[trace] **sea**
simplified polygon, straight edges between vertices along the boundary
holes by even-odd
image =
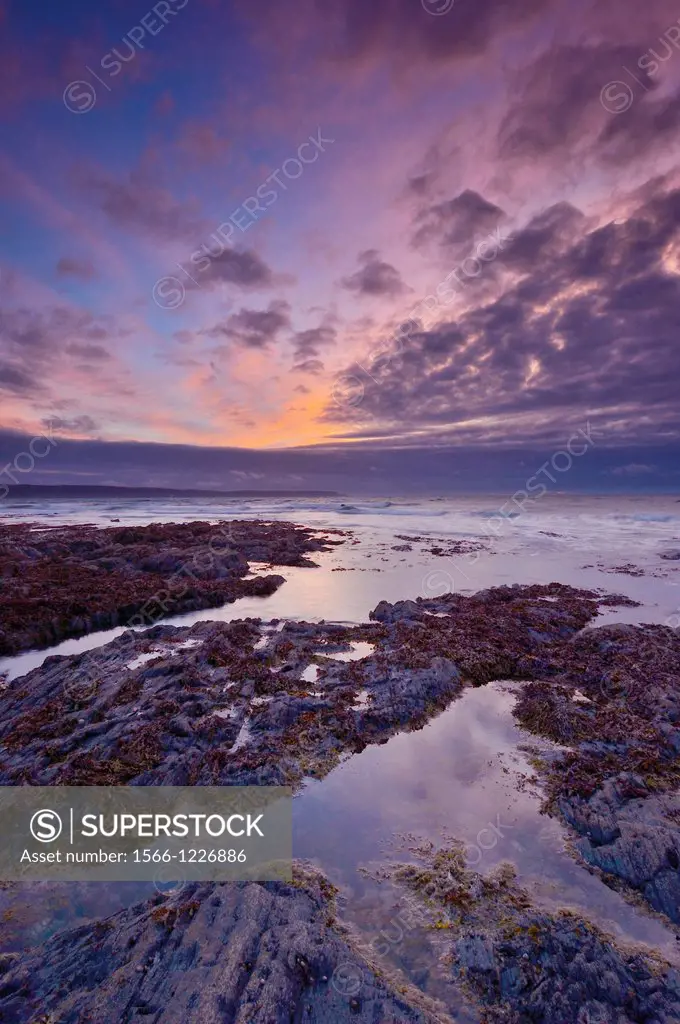
[[[680,550],[680,502],[672,496],[635,495],[605,496],[551,493],[515,511],[505,495],[419,498],[103,500],[93,501],[6,501],[0,505],[0,522],[30,522],[45,528],[69,524],[103,526],[174,522],[241,520],[288,521],[316,529],[346,531],[345,544],[311,555],[318,568],[251,566],[251,573],[277,572],[287,580],[275,594],[168,619],[180,627],[208,619],[221,621],[249,617],[356,623],[365,621],[379,601],[469,593],[499,585],[558,582],[635,599],[639,607],[607,608],[595,622],[663,623],[680,628],[680,560],[661,556]],[[404,895],[374,877],[388,862],[410,859],[414,843],[431,842],[438,846],[454,837],[465,843],[469,866],[484,873],[509,860],[536,902],[549,910],[569,907],[611,933],[624,945],[654,950],[680,966],[679,948],[671,929],[595,879],[569,851],[570,840],[560,824],[541,813],[543,795],[530,760],[537,741],[519,728],[511,713],[520,683],[501,680],[469,691],[421,729],[402,733],[345,759],[322,780],[309,779],[294,800],[294,855],[321,867],[341,891],[341,915],[366,945],[379,947],[387,969],[396,970],[467,1019],[471,1019],[438,966],[439,953],[430,930],[396,927]],[[0,914],[12,911],[14,924],[0,948],[20,949],[69,924],[111,912],[140,896],[139,887],[112,886],[96,888],[63,886],[0,892]],[[0,661],[0,673],[13,680],[41,664],[47,655],[75,653],[104,644],[123,631],[117,628]],[[455,541],[479,546],[474,553],[448,554]]]
[[[317,569],[252,566],[253,572],[276,571],[287,582],[271,597],[239,600],[222,608],[177,616],[167,621],[186,626],[205,619],[230,620],[248,616],[316,621],[363,622],[379,601],[433,597],[452,592],[464,594],[499,585],[558,582],[609,593],[621,593],[639,602],[641,607],[608,609],[597,621],[655,622],[680,627],[680,562],[661,558],[664,553],[680,548],[680,500],[670,496],[587,496],[550,493],[514,512],[506,495],[407,499],[238,499],[94,501],[6,501],[0,504],[0,522],[29,522],[46,527],[73,524],[105,526],[174,522],[241,520],[287,521],[317,529],[338,529],[351,533],[349,541],[329,552],[314,553]],[[0,664],[0,671],[24,672],[42,662],[48,654],[68,654],[98,646],[124,631],[115,629],[62,643],[48,652],[32,652]],[[445,549],[457,540],[485,546],[476,552],[454,556],[431,554],[431,548]],[[409,545],[412,551],[394,550]]]

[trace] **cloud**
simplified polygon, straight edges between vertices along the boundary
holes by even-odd
[[[329,324],[328,319],[318,327],[295,333],[292,338],[294,347],[293,357],[295,361],[291,372],[297,372],[317,374],[322,372],[325,364],[318,358],[324,349],[335,344],[337,336],[337,330]]]
[[[370,249],[359,254],[358,258],[361,268],[349,277],[343,278],[342,283],[344,288],[359,295],[366,296],[386,296],[392,298],[398,297],[408,290],[402,279],[398,270],[390,264],[380,259],[379,251]]]
[[[626,477],[636,477],[644,475],[654,474],[658,471],[658,467],[651,465],[636,463],[631,463],[621,466],[617,466],[611,469],[610,473],[615,476]]]
[[[283,282],[282,275],[276,275],[261,257],[252,250],[240,250],[224,248],[219,254],[209,257],[209,264],[203,269],[195,270],[197,285],[190,283],[187,287],[193,290],[208,284],[226,283],[254,289],[267,288]],[[208,259],[204,255],[203,260]]]
[[[633,103],[629,111],[609,120],[597,141],[603,160],[617,166],[636,160],[648,161],[651,153],[662,153],[677,148],[680,135],[680,90],[671,96],[647,97]]]
[[[44,40],[34,39],[34,45],[29,47],[12,29],[11,19],[7,15],[4,8],[0,6],[0,107],[5,118],[18,117],[26,104],[49,97],[53,93],[54,85],[52,76],[53,70],[50,63]],[[15,9],[11,14],[15,19],[17,14]]]
[[[179,150],[193,162],[199,165],[208,165],[218,161],[222,162],[229,151],[231,147],[230,141],[219,134],[214,127],[206,123],[188,122],[183,125],[177,144]]]
[[[425,197],[428,193],[433,183],[433,174],[429,172],[410,177],[405,190],[406,195],[414,195],[420,197]]]
[[[414,222],[415,231],[411,243],[417,247],[435,242],[443,246],[469,246],[478,238],[491,232],[505,217],[504,211],[473,190],[467,189],[453,199],[424,207],[417,212]]]
[[[81,415],[68,420],[58,417],[47,418],[42,421],[42,425],[45,429],[49,429],[53,432],[64,434],[92,434],[97,432],[100,428],[98,423],[88,415]]]
[[[263,289],[292,283],[294,279],[289,274],[275,274],[263,258],[252,249],[236,249],[229,246],[219,233],[211,235],[211,243],[203,243],[196,249],[197,240],[207,235],[207,222],[201,217],[197,203],[178,201],[172,193],[150,178],[147,169],[137,168],[124,179],[116,179],[99,171],[90,171],[81,177],[84,187],[113,224],[160,243],[185,242],[189,256],[185,259],[187,279],[182,285],[188,292],[227,283],[246,289]],[[199,134],[204,150],[212,145],[219,148],[218,138],[204,127]],[[211,248],[213,240],[218,249]]]
[[[153,113],[159,117],[166,117],[174,112],[175,108],[175,101],[171,92],[165,91],[160,96],[154,105]]]
[[[266,310],[258,310],[242,308],[238,313],[233,314],[223,323],[203,332],[211,337],[225,337],[246,348],[259,349],[267,348],[275,341],[282,330],[290,326],[290,305],[284,301],[272,301]]]
[[[61,257],[58,262],[56,267],[58,275],[65,276],[71,276],[85,281],[93,279],[96,275],[93,264],[89,261],[79,260],[69,257]]]
[[[389,442],[358,442],[350,446],[329,444],[305,448],[265,450],[74,439],[58,435],[69,432],[63,428],[56,430],[58,444],[51,453],[48,466],[37,465],[28,482],[195,488],[229,490],[231,478],[235,489],[242,489],[245,481],[252,481],[252,489],[331,489],[355,495],[489,493],[496,496],[488,507],[498,507],[497,493],[514,494],[556,451],[541,444],[505,446],[500,450],[478,445],[393,447]],[[610,472],[612,468],[643,457],[659,468],[658,482],[677,492],[678,445],[609,448],[599,444],[560,478],[560,490],[618,490],[648,486],[649,478],[618,478]],[[13,461],[18,451],[29,451],[31,436],[0,430],[0,466]]]
[[[111,359],[111,355],[106,349],[99,345],[74,343],[70,343],[65,347],[65,352],[69,354],[88,361],[103,361]]]
[[[293,336],[295,360],[302,360],[317,357],[323,349],[335,343],[337,335],[336,329],[328,325],[323,325],[318,327],[295,333]]]
[[[93,170],[81,176],[83,187],[92,197],[114,226],[128,229],[135,233],[148,236],[159,241],[190,241],[205,230],[205,223],[199,215],[197,204],[179,202],[169,191],[147,177],[143,171],[133,170],[125,180],[119,180],[99,170]]]
[[[108,362],[112,358],[105,342],[112,344],[129,333],[114,318],[105,316],[95,317],[88,311],[65,305],[59,305],[41,309],[29,308],[23,306],[0,308],[0,392],[35,396],[46,393],[52,388],[58,375],[67,376],[71,368],[84,363],[86,372],[90,374],[98,372],[95,368]]]
[[[555,168],[563,169],[578,162],[582,174],[583,160],[590,158],[619,167],[638,159],[648,161],[651,151],[665,148],[676,142],[680,119],[680,93],[662,87],[662,79],[652,75],[651,56],[645,64],[646,48],[639,43],[602,43],[587,45],[557,45],[542,53],[530,64],[511,77],[508,92],[514,98],[500,124],[497,142],[498,154],[501,160],[550,162]]]
[[[9,364],[4,362],[0,362],[0,392],[4,391],[11,394],[21,395],[30,394],[41,390],[40,386],[33,376],[28,372],[15,365]]]
[[[393,437],[426,433],[432,441],[454,437],[495,439],[501,445],[514,438],[557,436],[589,418],[612,438],[680,438],[680,409],[677,402],[677,343],[680,301],[680,189],[661,188],[658,183],[627,216],[597,226],[568,204],[555,204],[513,235],[503,256],[514,276],[497,299],[469,310],[454,323],[445,319],[428,330],[418,330],[386,350],[374,382],[355,364],[344,371],[361,379],[365,389],[362,402],[329,406],[326,418],[391,429]]]
[[[295,372],[309,374],[320,374],[324,369],[324,363],[317,359],[309,359],[295,364],[292,368],[291,372]]]
[[[555,258],[572,244],[583,231],[586,220],[584,214],[569,203],[559,202],[533,217],[525,227],[511,234],[503,247],[503,265],[522,273],[530,273],[535,270],[538,264]]]
[[[416,0],[328,0],[321,6],[313,0],[300,0],[294,25],[285,10],[273,0],[266,0],[258,8],[257,32],[273,47],[299,53],[314,48],[322,60],[358,64],[388,60],[398,71],[409,65],[424,65],[460,60],[485,53],[497,36],[527,23],[548,6],[548,0],[527,0],[513,4],[490,0],[456,3],[446,16],[435,17]],[[252,6],[241,0],[242,11],[254,18]]]

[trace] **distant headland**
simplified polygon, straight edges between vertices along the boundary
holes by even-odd
[[[336,498],[341,496],[339,492],[318,490],[239,490],[227,491],[207,489],[157,488],[96,485],[20,485],[9,486],[7,499],[103,499],[118,498],[122,499],[199,498],[267,498]]]

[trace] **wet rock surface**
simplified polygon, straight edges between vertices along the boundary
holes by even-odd
[[[8,1024],[49,1021],[65,1024],[107,1024],[143,1020],[183,1024],[187,1021],[279,1024],[305,1020],[315,1024],[365,1024],[386,1020],[399,1024],[424,1024],[435,1019],[417,1004],[427,1002],[406,984],[399,995],[370,971],[335,921],[332,888],[320,874],[297,866],[294,884],[275,883],[187,884],[169,896],[159,896],[97,922],[61,932],[42,945],[24,953],[0,955],[0,1018]],[[335,979],[358,974],[364,979],[360,993],[352,997]]]
[[[622,624],[585,630],[564,646],[559,659],[550,659],[543,668],[543,681],[526,683],[515,712],[522,725],[569,748],[544,761],[542,769],[548,792],[547,809],[568,824],[580,837],[575,847],[587,864],[601,871],[607,883],[640,896],[654,909],[680,924],[680,637],[677,632],[667,626]]]
[[[160,625],[143,634],[127,633],[100,649],[72,657],[47,659],[43,666],[9,685],[0,701],[0,781],[4,784],[138,785],[299,784],[304,775],[325,775],[345,751],[359,750],[372,741],[427,720],[435,707],[445,707],[461,688],[460,676],[450,660],[434,657],[410,674],[390,664],[391,652],[378,661],[335,661],[333,655],[351,651],[351,642],[379,641],[382,627],[319,626],[302,623],[280,623],[261,628],[256,620],[231,623],[200,623],[189,629]],[[355,707],[361,688],[368,688],[372,698],[366,706]],[[302,676],[311,664],[317,665],[317,680],[308,683]]]
[[[646,785],[642,777],[631,773],[621,773],[605,782],[589,800],[583,801],[565,799],[559,803],[563,819],[577,831],[580,837],[576,847],[585,861],[601,871],[606,879],[613,879],[639,892],[652,908],[663,913],[676,923],[680,921],[680,796],[677,792],[654,794]]]
[[[560,744],[540,761],[548,811],[572,828],[578,854],[604,880],[678,922],[680,850],[680,635],[665,626],[595,626],[599,609],[633,604],[628,599],[554,584],[495,588],[476,594],[380,603],[365,626],[250,620],[199,623],[190,629],[159,624],[142,633],[130,632],[86,654],[48,658],[40,668],[0,689],[0,785],[301,784],[305,777],[325,775],[343,756],[404,730],[419,728],[459,696],[464,687],[506,678],[523,682],[514,714],[526,728]],[[295,983],[286,972],[298,909],[298,889],[252,885],[196,889],[194,911],[173,938],[186,889],[167,900],[128,910],[106,921],[59,934],[18,963],[7,957],[0,963],[0,1008],[11,1021],[36,1020],[38,1000],[52,993],[40,1009],[60,1021],[105,1020],[116,971],[127,999],[120,1020],[155,1014],[157,1020],[314,1021],[427,1019],[371,987],[338,1003],[338,989],[313,979],[333,976],[334,927],[327,922],[314,961],[305,945]],[[425,867],[397,868],[394,877],[442,912],[435,931],[451,942],[446,963],[490,1021],[625,1024],[629,1021],[669,1022],[680,1019],[678,976],[666,964],[620,946],[573,914],[547,914],[535,908],[507,868],[484,878],[467,871],[455,848],[425,857]],[[251,974],[232,982],[232,957],[254,964],[261,953],[241,954],[243,928],[252,916],[254,942],[270,920],[275,938],[261,949],[277,965],[251,985]],[[123,961],[119,937],[146,936]],[[169,910],[173,924],[165,931],[152,915]],[[80,1016],[86,988],[95,1017]],[[205,935],[211,913],[221,940]],[[82,980],[76,967],[88,964]]]
[[[680,1019],[680,972],[660,958],[645,951],[618,946],[612,938],[571,912],[547,913],[534,906],[529,892],[518,884],[511,864],[502,864],[486,876],[465,868],[464,847],[455,843],[443,849],[421,848],[418,863],[392,867],[390,877],[418,897],[429,910],[439,913],[435,927],[443,940],[442,971],[452,972],[465,988],[471,1001],[480,1007],[487,1022],[550,1024],[626,1024],[645,1021],[669,1024]]]
[[[451,537],[442,537],[438,538],[430,536],[396,534],[395,539],[401,541],[400,545],[391,547],[395,551],[412,551],[415,545],[420,545],[419,550],[421,554],[429,554],[436,557],[449,558],[461,555],[468,555],[490,550],[487,543],[477,541],[452,539]]]
[[[315,566],[306,555],[342,543],[344,535],[332,530],[319,537],[316,531],[289,523],[230,521],[214,524],[202,522],[99,529],[89,526],[44,529],[25,524],[0,526],[0,656],[16,654],[26,649],[47,647],[67,638],[121,625],[151,625],[168,615],[214,607],[247,596],[267,596],[285,582],[279,574],[245,580],[251,561],[286,566]]]
[[[0,691],[0,784],[141,785],[275,784],[299,785],[305,775],[324,776],[345,752],[358,751],[403,729],[418,729],[459,694],[465,683],[481,684],[499,678],[534,678],[566,642],[598,612],[599,596],[554,585],[546,587],[498,588],[469,597],[452,596],[382,607],[385,622],[356,626],[286,622],[263,625],[257,619],[225,623],[206,622],[187,629],[161,624],[144,633],[128,632],[107,645],[81,655],[47,658],[43,665]],[[372,643],[373,651],[355,662],[333,659],[356,643]],[[307,681],[307,669],[314,664],[316,679]],[[408,618],[399,614],[407,604]]]

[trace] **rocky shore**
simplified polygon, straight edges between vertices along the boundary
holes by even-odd
[[[528,891],[518,884],[512,865],[505,863],[486,876],[465,868],[464,847],[454,844],[439,850],[431,848],[420,851],[419,864],[395,865],[388,874],[439,916],[435,926],[443,940],[441,970],[457,979],[473,1005],[480,1007],[488,1024],[521,1024],[528,1022],[572,1024],[633,1024],[641,1021],[669,1024],[680,1019],[680,972],[659,957],[638,950],[620,948],[613,938],[571,912],[547,913],[535,907]]]
[[[554,743],[533,756],[546,795],[545,810],[569,827],[576,856],[606,883],[678,926],[680,901],[680,635],[666,626],[596,625],[600,610],[632,604],[630,599],[554,584],[495,588],[475,594],[378,604],[365,625],[245,620],[131,631],[88,653],[46,659],[43,665],[0,690],[0,785],[205,785],[286,784],[298,789],[306,777],[324,777],[342,758],[404,730],[419,729],[470,687],[507,679],[520,683],[514,715],[524,728]],[[0,963],[0,1010],[10,1022],[106,1020],[112,1006],[119,1019],[273,1021],[449,1020],[408,986],[394,990],[363,962],[361,993],[349,996],[332,984],[341,963],[357,965],[361,955],[336,922],[331,889],[319,876],[303,870],[296,884],[194,886],[56,936],[17,960],[7,953]],[[667,1024],[680,1018],[680,978],[668,963],[623,947],[572,913],[550,914],[533,905],[507,865],[484,877],[467,870],[455,843],[444,851],[422,851],[423,866],[395,866],[390,877],[439,914],[434,928],[450,943],[443,966],[468,995],[472,1014],[488,1021],[622,1024],[643,1021]],[[278,556],[304,559],[302,544],[323,542],[296,534],[300,545]]]
[[[335,918],[333,887],[318,873],[297,865],[294,883],[187,884],[169,896],[160,895],[100,921],[61,932],[42,945],[21,954],[0,954],[0,1018],[7,1024],[76,1024],[120,1024],[141,1020],[177,1024],[195,1021],[204,1024],[289,1024],[292,1020],[314,1024],[372,1024],[380,1020],[401,1024],[425,1024],[438,1020],[427,1008],[427,1000],[405,983],[399,993],[370,971]],[[337,979],[359,973],[363,980],[360,994],[348,995]]]
[[[680,634],[666,626],[633,626],[621,624],[583,631],[563,647],[558,658],[551,657],[543,668],[542,681],[526,683],[516,709],[517,718],[527,729],[558,742],[568,749],[536,762],[547,791],[546,810],[562,819],[576,834],[575,850],[609,885],[643,901],[680,925]]]
[[[558,661],[571,638],[595,616],[604,598],[554,584],[546,587],[500,587],[476,595],[380,604],[372,614],[374,624],[352,626],[249,620],[227,623],[205,622],[187,629],[162,624],[142,633],[127,632],[109,644],[80,655],[47,658],[43,665],[7,686],[0,697],[0,784],[147,785],[269,784],[298,786],[306,775],[323,776],[346,754],[384,740],[399,730],[418,728],[453,700],[467,683],[477,685],[501,678],[543,678],[546,665]],[[363,643],[360,660],[339,661],[334,656]]]
[[[285,582],[279,574],[247,579],[250,562],[272,565],[315,567],[307,555],[343,543],[344,535],[337,531],[317,532],[294,524],[277,522],[228,521],[216,524],[202,522],[99,529],[88,525],[41,529],[28,524],[0,525],[0,599],[3,605],[0,626],[0,657],[51,646],[65,639],[121,625],[149,627],[169,615],[215,607],[245,596],[267,596]]]

